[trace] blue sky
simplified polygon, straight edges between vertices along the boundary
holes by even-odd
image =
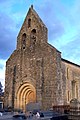
[[[48,29],[48,42],[52,45],[56,47],[62,54],[62,58],[66,59],[70,61],[80,65],[80,44],[79,46],[80,40],[80,1],[78,0],[0,0],[0,80],[4,87],[5,75],[5,63],[8,58],[15,48],[16,48],[17,36],[28,11],[28,10],[32,3],[34,6],[34,8],[37,12],[47,27]]]

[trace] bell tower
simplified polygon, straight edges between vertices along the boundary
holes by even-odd
[[[29,9],[29,10],[22,26],[17,38],[17,49],[24,49],[33,47],[38,44],[46,43],[47,41],[47,28],[46,27],[36,12],[33,8],[33,7],[32,5]]]

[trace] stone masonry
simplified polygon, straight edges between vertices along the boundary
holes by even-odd
[[[51,106],[57,105],[61,105],[68,104],[72,97],[74,97],[75,92],[75,90],[74,90],[73,94],[72,91],[73,87],[71,85],[75,84],[70,81],[74,81],[73,82],[76,80],[77,87],[75,89],[76,89],[76,93],[75,98],[76,97],[80,98],[79,93],[79,88],[80,84],[79,80],[80,72],[80,66],[79,66],[61,58],[61,52],[59,51],[54,47],[48,43],[47,30],[46,26],[44,24],[36,12],[33,8],[33,6],[31,6],[28,12],[20,31],[17,38],[17,46],[16,48],[9,58],[6,63],[6,68],[5,87],[5,95],[4,106],[6,107],[10,107],[25,110],[27,104],[31,102],[36,102],[40,103],[41,109],[49,109],[53,107]]]

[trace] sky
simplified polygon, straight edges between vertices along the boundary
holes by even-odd
[[[3,86],[5,86],[5,68],[7,59],[9,58],[12,53],[16,48],[17,41],[17,37],[23,22],[26,16],[30,6],[33,4],[34,8],[44,23],[48,29],[48,41],[51,45],[55,47],[61,52],[62,58],[63,58],[79,65],[80,65],[80,25],[80,0],[0,0],[0,80]]]

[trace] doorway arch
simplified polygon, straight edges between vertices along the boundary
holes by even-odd
[[[36,102],[36,90],[34,86],[28,82],[24,82],[26,83],[21,84],[19,88],[18,87],[17,96],[17,100],[16,98],[17,102],[17,108],[21,109],[25,111],[26,107],[27,104],[31,102]]]

